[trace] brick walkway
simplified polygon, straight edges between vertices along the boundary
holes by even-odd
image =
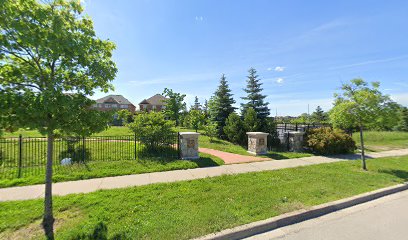
[[[182,170],[178,170],[163,172],[159,172],[130,175],[83,180],[55,183],[53,185],[53,195],[57,195],[61,196],[69,194],[87,193],[103,189],[111,189],[147,185],[157,183],[166,183],[206,178],[224,175],[229,175],[243,173],[267,171],[288,168],[326,163],[359,159],[359,154],[351,154],[349,155],[337,156],[330,157],[316,156],[292,159],[284,160],[270,160],[266,158],[265,161],[246,163],[225,165],[214,167],[201,168]],[[0,201],[21,200],[43,198],[44,194],[44,184],[27,186],[6,188],[0,189]],[[408,149],[396,150],[367,154],[367,158],[375,158],[408,155]]]
[[[199,148],[199,152],[200,152],[212,155],[221,158],[224,162],[225,164],[229,164],[244,163],[255,162],[271,160],[270,158],[251,156],[248,156],[231,153],[221,151],[212,149],[204,148]]]

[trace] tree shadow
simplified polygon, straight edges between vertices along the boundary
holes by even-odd
[[[393,169],[389,170],[379,170],[379,173],[383,173],[395,176],[396,177],[405,181],[408,181],[408,171],[402,170]]]
[[[325,155],[321,155],[328,158],[338,159],[353,160],[361,160],[361,154],[355,153],[351,153],[349,154],[341,154]],[[372,157],[366,155],[365,158],[368,159],[372,159]]]
[[[275,160],[282,160],[289,159],[289,157],[283,155],[275,152],[274,153],[268,152],[267,154],[261,155],[268,158],[271,158]]]
[[[208,157],[200,157],[199,159],[189,160],[185,160],[191,162],[196,163],[198,167],[202,168],[203,167],[213,167],[222,165],[218,163],[213,160],[212,158]]]
[[[72,238],[74,240],[118,240],[131,239],[123,234],[116,234],[113,236],[109,238],[108,237],[108,229],[105,223],[103,222],[99,222],[99,223],[95,225],[93,232],[88,234],[80,234]]]

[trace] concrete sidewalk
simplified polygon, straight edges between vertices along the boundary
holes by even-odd
[[[327,163],[357,159],[361,156],[355,154],[348,155],[328,157],[317,156],[284,160],[274,160],[258,162],[226,165],[214,167],[170,171],[111,177],[83,180],[55,183],[53,185],[53,195],[57,195],[61,196],[69,194],[80,193],[87,193],[103,189],[111,189],[147,185],[157,183],[165,183],[219,176],[243,173],[273,170],[325,163]],[[0,201],[23,200],[41,198],[44,196],[44,184],[0,189]],[[367,158],[375,158],[393,156],[399,156],[408,155],[408,149],[402,149],[383,152],[367,154]]]

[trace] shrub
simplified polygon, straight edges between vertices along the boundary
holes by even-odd
[[[252,132],[259,131],[261,126],[260,120],[257,118],[257,114],[255,110],[252,108],[248,108],[245,113],[244,116],[244,124],[243,122],[246,131],[248,132]]]
[[[280,147],[280,141],[275,120],[272,118],[268,118],[263,121],[264,123],[262,124],[263,128],[262,131],[270,134],[268,136],[268,141],[267,141],[269,150],[270,149],[274,148],[276,149]]]
[[[166,120],[163,113],[159,112],[148,112],[135,115],[133,122],[126,125],[139,137],[142,144],[143,144],[147,147],[154,147],[160,145],[169,145],[173,143],[174,136],[175,132],[173,129],[174,125],[173,121]]]
[[[327,127],[319,128],[309,130],[306,136],[305,142],[306,148],[315,153],[324,155],[331,154],[336,154],[351,153],[356,149],[356,145],[354,141],[351,136],[347,134],[342,130],[338,129],[334,129]]]
[[[225,134],[229,141],[238,144],[244,144],[245,142],[246,136],[242,121],[240,117],[235,113],[231,113],[226,120],[226,124],[223,130]]]

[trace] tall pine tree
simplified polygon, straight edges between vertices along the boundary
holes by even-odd
[[[197,110],[201,111],[202,109],[202,107],[197,96],[195,96],[194,105],[190,107],[192,108],[190,109]]]
[[[217,122],[219,134],[220,137],[222,137],[224,133],[223,130],[226,120],[230,114],[234,112],[236,108],[232,105],[236,102],[233,98],[233,94],[232,94],[224,74],[222,74],[220,81],[220,83],[217,90],[215,91],[213,101],[214,101],[212,105],[213,105],[211,110],[213,114],[214,121]]]
[[[245,114],[248,108],[253,108],[257,114],[257,117],[262,120],[266,119],[270,113],[268,106],[269,103],[264,101],[267,95],[262,95],[262,89],[263,91],[262,85],[255,69],[251,68],[248,72],[249,72],[246,88],[243,90],[247,93],[246,97],[241,98],[247,102],[241,104],[242,111],[242,115],[246,115]]]

